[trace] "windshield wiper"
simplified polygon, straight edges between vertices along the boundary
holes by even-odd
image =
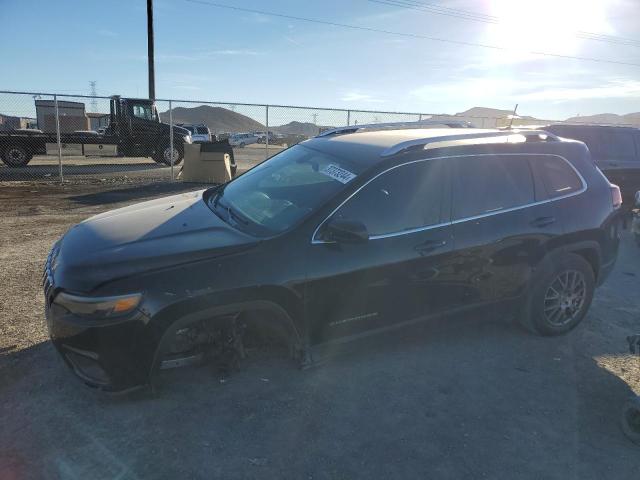
[[[223,207],[227,209],[228,215],[233,217],[236,221],[241,223],[244,225],[249,225],[249,222],[229,206]]]
[[[240,223],[246,226],[249,226],[249,221],[236,211],[229,205],[221,202],[222,192],[221,190],[214,198],[212,202],[214,209],[218,209],[219,206],[227,215],[227,221],[232,219],[236,224]]]

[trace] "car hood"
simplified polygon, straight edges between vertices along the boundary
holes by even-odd
[[[106,282],[153,270],[165,268],[237,252],[256,244],[257,240],[229,226],[210,210],[203,199],[203,190],[153,200],[106,212],[90,218],[71,228],[61,240],[51,272],[56,286],[72,291],[87,292]]]

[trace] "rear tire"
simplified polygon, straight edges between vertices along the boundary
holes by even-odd
[[[2,159],[4,163],[8,166],[13,168],[24,167],[29,163],[33,156],[27,149],[19,145],[10,145],[6,147],[2,153]]]
[[[158,163],[171,166],[171,149],[170,145],[168,145],[155,152],[153,159]],[[173,166],[178,165],[182,162],[183,158],[183,153],[180,148],[174,145],[173,150],[174,161]]]
[[[546,260],[540,270],[531,283],[531,292],[520,316],[521,323],[529,330],[541,335],[550,336],[563,334],[569,331],[579,324],[586,314],[592,301],[595,288],[595,276],[591,265],[579,255],[570,253],[561,256]]]

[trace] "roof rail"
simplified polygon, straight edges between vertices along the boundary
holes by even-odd
[[[437,127],[462,128],[474,128],[470,122],[453,120],[424,120],[413,122],[400,122],[382,123],[355,125],[339,127],[322,132],[316,137],[323,137],[327,136],[354,133],[368,131],[397,130],[404,129],[415,129],[423,127],[427,127],[432,128]]]
[[[459,134],[446,136],[432,137],[411,140],[399,143],[384,150],[380,155],[383,157],[391,156],[408,149],[421,146],[424,147],[431,143],[452,142],[450,141],[486,138],[494,138],[507,137],[515,135],[522,135],[527,139],[529,138],[543,141],[548,140],[557,141],[560,139],[555,135],[542,130],[512,130],[488,132],[473,134],[473,130],[466,134]]]

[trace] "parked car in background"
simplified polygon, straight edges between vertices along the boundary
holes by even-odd
[[[542,128],[546,131],[562,137],[575,139],[584,142],[588,147],[592,158],[595,163],[611,182],[619,186],[624,200],[625,208],[630,208],[633,204],[634,193],[640,189],[640,129],[631,127],[565,124],[555,124]]]
[[[279,136],[278,141],[280,145],[292,146],[308,139],[308,137],[304,135],[298,134],[283,134]]]
[[[248,145],[258,142],[258,135],[251,133],[237,133],[229,136],[229,141],[230,145],[234,147],[238,147],[242,148]]]
[[[99,214],[70,229],[53,247],[46,262],[44,276],[45,309],[51,341],[73,371],[87,384],[106,390],[122,390],[149,383],[154,372],[206,358],[242,358],[246,339],[276,338],[286,343],[294,359],[309,365],[334,344],[424,320],[484,312],[517,317],[529,329],[541,335],[560,335],[577,326],[587,314],[596,287],[603,283],[615,265],[618,248],[620,193],[595,167],[584,144],[536,131],[517,133],[507,131],[417,127],[403,123],[394,127],[374,125],[335,129],[279,153],[231,182],[200,191],[162,198]]]
[[[266,143],[267,135],[268,135],[268,138],[270,144],[276,144],[277,140],[277,135],[273,132],[267,132],[269,133],[261,132],[256,132],[257,138],[258,136],[257,143],[264,144]]]
[[[190,131],[193,143],[214,141],[216,140],[213,138],[209,128],[204,124],[178,124],[178,126],[185,128]]]

